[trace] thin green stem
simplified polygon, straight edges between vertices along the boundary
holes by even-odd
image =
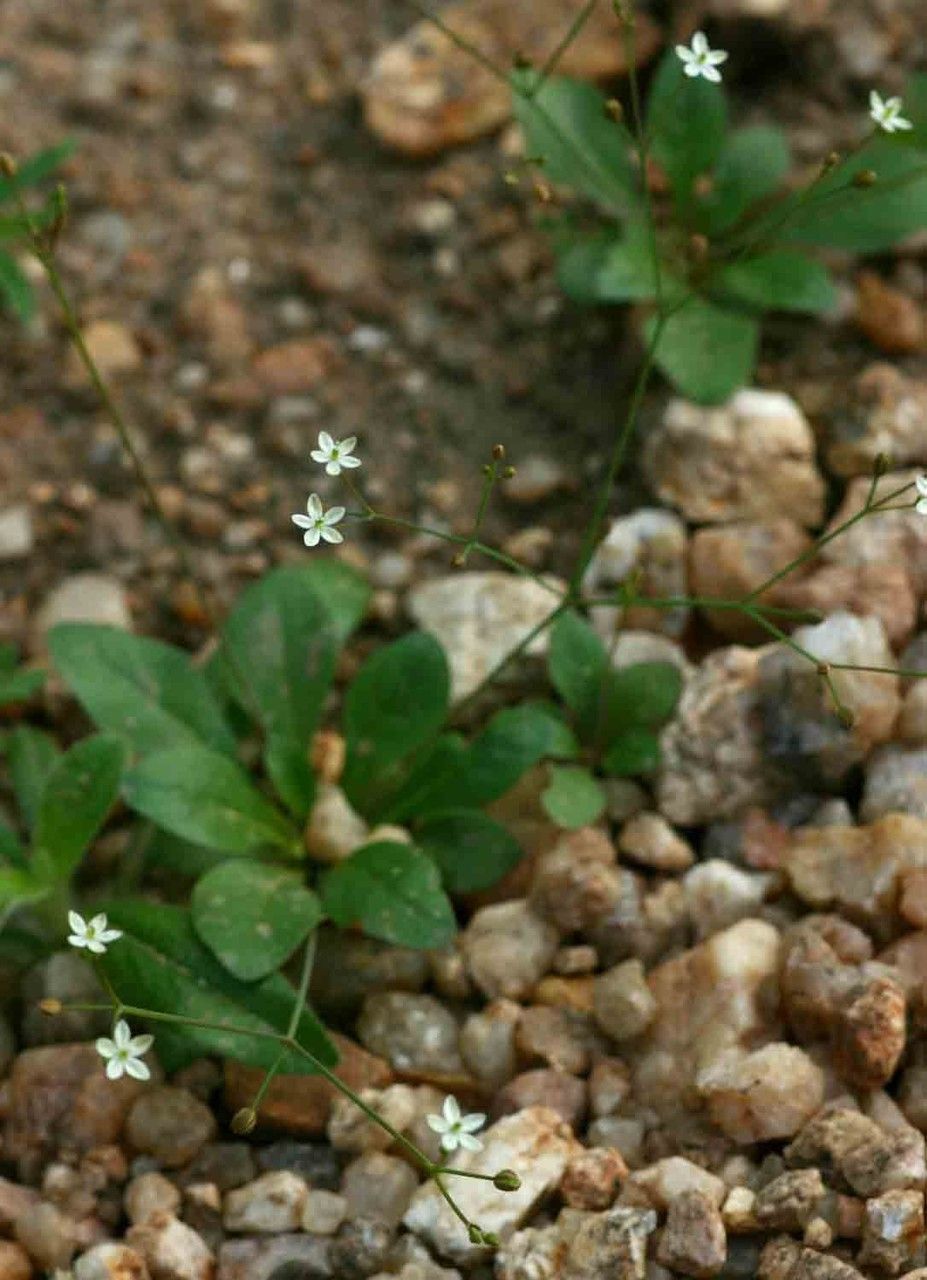
[[[533,98],[554,71],[568,48],[577,38],[591,16],[599,0],[587,0],[587,2],[574,19],[561,39],[545,61],[540,70],[537,79],[531,88],[530,95]]]

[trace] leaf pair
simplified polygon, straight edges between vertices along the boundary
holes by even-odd
[[[672,715],[682,687],[678,667],[666,662],[650,662],[614,669],[602,641],[590,625],[571,611],[559,616],[551,632],[548,665],[550,680],[572,713],[579,736],[602,771],[613,776],[631,776],[652,773],[659,761],[658,728]],[[541,800],[551,819],[566,827],[579,827],[595,820],[605,808],[605,794],[590,769],[569,764],[552,769],[550,784]]]

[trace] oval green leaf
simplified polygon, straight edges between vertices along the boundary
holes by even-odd
[[[33,838],[33,865],[37,876],[51,883],[66,882],[76,869],[84,852],[101,827],[117,797],[125,759],[124,744],[114,737],[97,735],[78,742],[58,760],[46,778],[37,810]]]
[[[397,842],[379,841],[362,847],[328,873],[323,880],[322,897],[325,910],[335,923],[345,927],[359,927],[370,936],[399,945],[423,949],[440,948],[449,945],[456,931],[456,922],[452,906],[442,887],[439,871],[432,859],[415,847]]]
[[[307,888],[293,871],[245,859],[232,859],[224,862],[205,874],[196,884],[191,899],[192,918],[197,934],[228,972],[242,981],[253,981],[274,972],[292,953],[321,920],[322,912],[318,897]]]
[[[566,829],[576,829],[596,821],[605,808],[606,798],[601,786],[589,771],[577,766],[559,766],[551,769],[550,783],[541,796],[541,804],[552,821]]]
[[[499,823],[480,811],[463,808],[429,816],[416,830],[416,841],[423,851],[432,857],[440,868],[443,882],[450,893],[476,892],[491,887],[521,860],[522,850],[515,838]]]

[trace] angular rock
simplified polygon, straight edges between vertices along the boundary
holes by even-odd
[[[640,508],[631,514],[614,519],[604,539],[597,547],[583,578],[583,589],[588,596],[606,595],[635,574],[639,598],[685,596],[688,590],[686,570],[687,536],[685,523],[674,513],[657,508]],[[670,609],[656,609],[641,604],[626,608],[599,605],[592,608],[590,617],[602,635],[611,638],[619,629],[636,628],[655,631],[678,637],[685,628],[689,613],[688,607],[682,606]]]
[[[722,859],[708,859],[695,865],[682,879],[689,916],[695,929],[696,939],[702,940],[743,919],[758,913],[770,887],[770,876],[763,874],[746,872]]]
[[[124,1244],[111,1242],[96,1245],[74,1260],[72,1267],[74,1280],[149,1280],[149,1272],[144,1260],[138,1252]],[[12,1280],[12,1276],[7,1278],[0,1268],[0,1274],[4,1274],[4,1280]]]
[[[623,826],[618,839],[618,848],[620,852],[642,866],[661,872],[672,873],[687,870],[695,860],[695,854],[691,846],[659,813],[645,812],[632,816]]]
[[[594,995],[594,1010],[597,1023],[612,1039],[619,1042],[637,1037],[647,1029],[656,1014],[657,1005],[645,978],[643,966],[639,960],[631,958],[595,978]]]
[[[916,599],[922,599],[927,591],[927,521],[914,510],[914,483],[918,470],[891,471],[881,477],[876,486],[874,499],[876,503],[906,488],[902,495],[891,500],[888,505],[895,508],[860,519],[823,548],[819,556],[821,563],[845,565],[860,574],[866,566],[875,566],[884,573],[887,566],[900,565],[905,569],[910,590]],[[847,486],[843,501],[828,525],[828,531],[833,531],[863,509],[870,490],[871,480],[861,475]]]
[[[835,1066],[842,1076],[857,1088],[872,1090],[885,1085],[893,1075],[905,1049],[907,1014],[906,999],[903,987],[891,974],[872,974],[866,981],[847,991],[834,1026]]]
[[[64,622],[91,622],[112,626],[127,631],[132,629],[132,619],[125,590],[121,582],[111,576],[85,571],[63,579],[47,596],[38,610],[33,623],[33,650],[43,651],[47,634],[54,626]]]
[[[764,749],[758,680],[760,660],[770,649],[756,651],[732,646],[710,654],[686,684],[673,720],[663,731],[661,741],[661,762],[656,782],[659,811],[672,823],[688,826],[734,816],[750,805],[766,805],[784,789],[784,780],[768,760]]]
[[[477,138],[505,123],[511,112],[511,95],[506,85],[430,22],[419,21],[399,40],[383,49],[373,61],[363,91],[366,124],[382,142],[410,155],[433,155],[451,146]],[[495,65],[508,68],[516,54],[543,66],[580,11],[578,0],[537,0],[531,5],[480,0],[476,3],[453,3],[439,14],[450,32],[479,49]],[[609,16],[594,9],[589,21],[558,59],[557,74],[593,79],[615,76],[627,70],[622,43]],[[645,61],[657,49],[657,30],[644,14],[638,20],[638,60]]]
[[[558,1185],[570,1159],[581,1149],[555,1112],[539,1107],[531,1107],[498,1121],[481,1135],[484,1145],[480,1152],[466,1152],[456,1161],[458,1167],[492,1175],[505,1168],[514,1169],[522,1183],[516,1192],[499,1194],[490,1183],[468,1178],[455,1182],[454,1195],[468,1219],[507,1240],[529,1215],[540,1199]],[[454,1261],[467,1262],[481,1257],[480,1247],[471,1243],[466,1232],[433,1185],[427,1184],[419,1188],[403,1220],[407,1228],[421,1236],[440,1255]]]
[[[385,1150],[395,1142],[389,1132],[374,1122],[347,1096],[337,1096],[334,1101],[327,1129],[328,1139],[335,1151],[358,1153]],[[415,1090],[407,1084],[389,1085],[385,1090],[366,1089],[360,1093],[361,1099],[396,1130],[404,1134],[416,1117],[417,1105]]]
[[[872,754],[866,765],[863,797],[860,809],[860,817],[865,822],[872,822],[888,814],[905,813],[927,821],[927,746],[910,749],[891,743],[880,748]]]
[[[284,1234],[271,1237],[257,1237],[223,1242],[218,1251],[217,1280],[281,1280],[288,1276],[305,1280],[329,1280],[333,1273],[329,1255],[331,1242],[328,1238],[303,1234]]]
[[[227,1193],[224,1204],[223,1225],[228,1232],[272,1234],[296,1230],[300,1228],[307,1192],[305,1181],[289,1171],[281,1170],[263,1174],[252,1182]]]
[[[552,612],[558,597],[534,580],[495,571],[458,573],[426,582],[414,588],[407,597],[407,608],[418,625],[436,636],[446,652],[451,671],[452,699],[457,701],[472,693],[507,654]],[[526,650],[527,656],[543,656],[547,648],[547,635],[543,633],[535,638]],[[558,590],[563,585],[552,580],[551,586]]]
[[[504,996],[514,1000],[525,997],[548,970],[559,943],[559,935],[556,929],[533,911],[525,899],[517,899],[482,908],[473,915],[459,942],[471,976],[477,987],[489,998]]]
[[[825,1081],[823,1072],[800,1048],[776,1041],[752,1052],[726,1054],[698,1073],[697,1083],[713,1122],[733,1141],[744,1144],[792,1136],[815,1114],[823,1102]]]
[[[752,1215],[756,1223],[762,1227],[796,1233],[802,1232],[821,1211],[829,1192],[818,1169],[788,1170],[761,1187],[755,1197],[752,1207]]]
[[[211,1110],[188,1090],[162,1085],[149,1090],[135,1101],[127,1117],[125,1135],[130,1144],[138,1151],[151,1156],[166,1168],[178,1168],[190,1162],[216,1133],[216,1123]]]
[[[927,1177],[924,1136],[908,1127],[889,1133],[862,1113],[843,1107],[831,1106],[823,1109],[808,1122],[785,1151],[785,1158],[791,1165],[819,1167],[831,1186],[848,1189],[865,1198],[893,1190],[922,1190]]]
[[[669,1204],[666,1222],[657,1250],[658,1262],[684,1275],[706,1279],[721,1272],[727,1257],[725,1228],[719,1208],[709,1197],[698,1191],[686,1191],[681,1193]]]
[[[492,1113],[494,1117],[520,1113],[527,1108],[542,1108],[557,1114],[562,1122],[578,1131],[586,1110],[586,1083],[577,1077],[561,1071],[545,1069],[524,1072],[516,1076],[494,1095],[492,1106]]]
[[[628,1178],[627,1191],[637,1196],[642,1195],[648,1204],[662,1213],[666,1211],[672,1202],[684,1193],[695,1192],[711,1201],[716,1207],[720,1207],[725,1198],[726,1188],[723,1180],[684,1157],[674,1156],[661,1159],[643,1169],[634,1171]]]
[[[605,1211],[614,1201],[621,1184],[628,1175],[628,1168],[620,1152],[616,1148],[594,1147],[584,1151],[569,1162],[560,1183],[559,1191],[566,1205],[572,1208],[588,1211]]]
[[[841,477],[870,476],[879,454],[891,458],[894,465],[927,464],[927,441],[922,427],[927,411],[927,385],[923,380],[909,376],[894,364],[879,362],[869,366],[861,372],[851,387],[849,410],[838,419],[833,440],[827,451],[828,469]]]
[[[345,1170],[342,1186],[348,1216],[354,1218],[369,1218],[379,1220],[392,1229],[399,1225],[419,1184],[419,1178],[415,1169],[403,1159],[378,1152],[370,1152],[357,1158]]]
[[[648,436],[644,449],[643,464],[648,480],[662,502],[679,508],[688,520],[702,523],[789,518],[805,528],[819,525],[824,511],[824,483],[815,463],[815,442],[811,426],[796,403],[783,393],[746,389],[736,393],[725,405],[708,408],[677,399],[670,401],[659,428]]]
[[[369,831],[368,825],[352,807],[340,787],[333,784],[322,783],[318,787],[315,800],[305,830],[305,843],[310,856],[324,863],[335,863],[343,860],[368,839]]]
[[[458,1023],[449,1010],[436,997],[402,992],[383,992],[368,996],[364,1002],[357,1026],[358,1037],[366,1049],[389,1062],[397,1071],[454,1075],[463,1071],[458,1049]]]
[[[605,833],[596,828],[585,827],[562,835],[552,848],[542,853],[537,862],[529,897],[530,905],[538,915],[549,921],[565,934],[588,930],[607,915],[621,896],[622,872],[618,869],[615,848]]]
[[[301,1225],[303,1231],[314,1235],[327,1236],[335,1234],[345,1219],[348,1209],[348,1204],[344,1196],[328,1190],[309,1188],[303,1210]]]
[[[464,1063],[471,1073],[486,1084],[498,1088],[512,1078],[518,1068],[515,1046],[515,1032],[521,1012],[520,1007],[512,1001],[504,999],[490,1001],[483,1009],[469,1015],[461,1028],[459,1046]]]
[[[76,1224],[51,1203],[44,1201],[31,1203],[17,1219],[15,1225],[15,1238],[34,1261],[49,1272],[68,1268],[77,1247],[77,1235]]]
[[[420,950],[393,946],[378,940],[324,926],[319,932],[319,943],[311,990],[314,1005],[324,1011],[343,1016],[354,1012],[368,994],[379,991],[417,991],[424,987],[429,975],[428,954]]]
[[[177,1214],[181,1201],[181,1195],[175,1184],[158,1172],[153,1171],[140,1174],[131,1180],[125,1190],[123,1200],[126,1214],[132,1223],[144,1222],[156,1213]]]
[[[31,1260],[23,1247],[12,1241],[0,1240],[0,1277],[4,1280],[31,1280],[34,1273]],[[75,1269],[76,1280],[109,1280],[98,1272],[91,1275],[78,1275]],[[146,1280],[145,1276],[131,1277],[127,1275],[124,1280]],[[123,1280],[123,1277],[114,1277],[114,1280]]]
[[[922,1264],[925,1259],[924,1224],[924,1198],[922,1192],[896,1190],[871,1198],[866,1202],[862,1243],[859,1258],[860,1265],[893,1275],[898,1275],[909,1267]]]

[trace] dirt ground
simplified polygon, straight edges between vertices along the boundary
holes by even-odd
[[[65,171],[73,215],[59,256],[85,325],[97,325],[115,383],[168,505],[191,540],[201,572],[225,594],[275,560],[302,553],[288,520],[317,480],[308,458],[318,430],[359,435],[371,500],[395,513],[468,529],[488,449],[502,440],[523,475],[514,497],[495,504],[488,531],[500,539],[527,525],[548,530],[537,542],[539,563],[556,570],[568,565],[593,483],[623,411],[639,351],[625,313],[583,312],[560,298],[531,192],[509,183],[511,131],[421,162],[385,151],[363,124],[358,94],[373,53],[406,30],[415,15],[401,0],[270,0],[249,14],[239,0],[3,0],[0,27],[0,146],[20,155],[71,136],[78,146]],[[34,546],[28,558],[0,564],[4,632],[21,639],[31,610],[54,581],[78,569],[106,569],[127,581],[142,626],[174,634],[194,620],[174,598],[178,566],[145,515],[110,428],[75,370],[48,292],[39,284],[39,316],[28,332],[0,319],[0,504],[28,502]],[[745,121],[774,120],[788,128],[799,164],[856,135],[862,72],[834,62],[834,30],[806,30],[801,19],[791,27],[730,20],[719,28],[732,53],[734,112]],[[852,325],[851,272],[844,263],[847,303],[843,320],[768,323],[758,381],[794,394],[824,432],[853,373],[878,354]],[[872,55],[873,74],[890,88],[925,53],[914,41],[897,48],[884,41]],[[841,8],[840,24],[883,34],[892,26],[877,4],[856,2]],[[616,510],[645,498],[633,478],[616,494]],[[667,394],[658,384],[644,410],[643,430]],[[677,30],[703,15],[692,5],[676,8]],[[906,279],[923,292],[921,264],[909,256]],[[351,538],[355,556],[384,535]],[[531,483],[538,457],[555,463]]]

